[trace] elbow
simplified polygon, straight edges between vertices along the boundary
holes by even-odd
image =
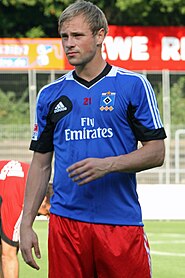
[[[157,165],[155,166],[157,167],[161,167],[164,163],[164,159],[160,159],[162,160],[159,160]]]
[[[155,156],[154,160],[156,164],[155,167],[160,167],[164,164],[165,158],[165,145],[163,140],[158,140],[160,141],[155,141],[156,147],[157,148],[153,149],[154,154],[155,152],[154,158]]]
[[[164,149],[162,150],[161,151],[158,155],[156,161],[156,167],[160,167],[164,164],[165,156],[165,150]]]

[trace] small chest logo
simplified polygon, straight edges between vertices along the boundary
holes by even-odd
[[[100,102],[100,110],[103,111],[112,111],[114,108],[115,99],[116,93],[114,92],[112,92],[108,91],[110,92],[102,93],[102,94]]]
[[[54,109],[54,113],[63,112],[61,111],[66,111],[67,109],[67,108],[62,102],[61,100],[56,106]]]

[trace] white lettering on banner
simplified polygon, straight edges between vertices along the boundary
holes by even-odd
[[[181,58],[184,62],[185,60],[185,37],[182,37],[181,40]]]
[[[10,45],[6,44],[8,45],[0,45],[0,54],[7,55],[17,55],[22,56],[20,55],[25,55],[27,56],[29,52],[29,46],[27,45],[21,45],[23,46],[15,45]]]
[[[145,36],[134,36],[132,39],[132,59],[134,60],[141,61],[139,60],[144,61],[149,60],[149,56],[147,43],[148,43],[148,38]]]
[[[117,60],[118,58],[121,60],[129,60],[130,56],[133,60],[139,60],[137,61],[144,60],[149,60],[148,45],[147,46],[148,40],[149,39],[145,36],[141,36],[125,37],[125,38],[118,36],[114,38],[108,35],[105,39],[104,43],[103,52],[103,57],[104,59],[108,58],[110,60]],[[105,47],[106,47],[107,53],[106,55],[105,51]]]
[[[19,58],[13,57],[6,57],[8,58],[2,57],[4,58],[0,58],[0,67],[24,67],[28,65],[28,58],[26,57]]]
[[[106,48],[109,61],[110,60],[116,60],[119,58],[122,60],[128,60],[130,56],[131,52],[132,42],[132,38],[130,37],[126,37],[124,40],[122,37],[118,36],[114,38],[110,36],[108,36],[105,38],[104,45]],[[103,53],[104,58],[106,59],[106,53]]]
[[[179,51],[180,45],[179,39],[175,37],[163,37],[162,40],[162,51],[161,56],[162,60],[167,61],[171,59],[175,61],[179,61],[180,59],[180,55]]]
[[[169,61],[171,59],[175,61],[185,60],[185,37],[183,37],[180,39],[179,39],[176,37],[163,37],[161,42],[162,46],[161,59],[165,61]]]

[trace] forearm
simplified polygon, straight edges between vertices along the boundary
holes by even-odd
[[[50,178],[51,172],[51,163],[42,164],[42,160],[35,159],[33,158],[28,175],[25,193],[22,223],[28,225],[32,225],[33,222],[38,212],[38,210],[46,194],[47,189]]]
[[[152,168],[157,167],[162,165],[164,161],[165,150],[164,146],[164,142],[160,141],[162,142],[156,142],[155,148],[150,144],[155,144],[155,142],[148,143],[137,150],[128,154],[122,155],[115,157],[110,157],[106,158],[107,162],[107,165],[110,165],[108,172],[138,172]]]
[[[83,185],[104,176],[105,175],[114,172],[137,172],[151,168],[160,166],[163,164],[165,151],[163,139],[158,141],[151,141],[143,143],[143,146],[137,150],[130,153],[118,156],[114,156],[98,159],[100,158],[88,158],[75,163],[66,169],[69,174],[69,176],[73,181],[78,183],[79,185]]]

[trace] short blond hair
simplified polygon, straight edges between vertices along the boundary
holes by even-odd
[[[102,10],[92,3],[91,2],[83,1],[76,1],[76,2],[68,6],[62,13],[59,18],[58,23],[58,29],[59,33],[62,26],[64,22],[70,20],[76,16],[81,15],[83,15],[89,24],[91,30],[93,35],[94,35],[102,28],[104,29],[105,35],[108,33],[108,25],[107,20]]]

